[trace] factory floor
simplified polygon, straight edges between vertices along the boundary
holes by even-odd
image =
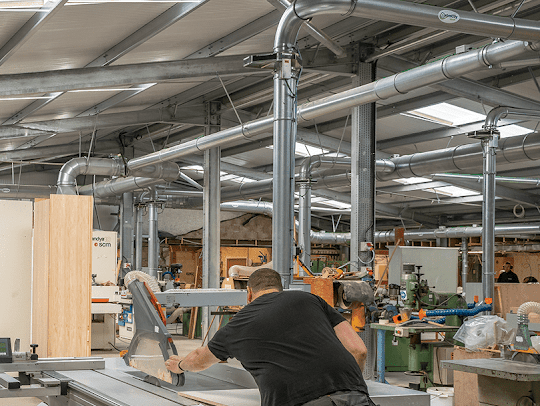
[[[188,353],[202,345],[202,339],[195,339],[191,340],[184,336],[177,335],[173,335],[174,342],[180,357],[185,357]],[[110,350],[93,350],[91,355],[105,358],[114,357],[118,357],[120,351],[127,349],[129,342],[121,339],[117,339],[115,345],[116,349],[111,348]],[[22,398],[20,399],[14,398],[8,399],[0,399],[0,406],[47,406],[36,398]],[[390,372],[385,374],[388,383],[395,386],[408,387],[412,377],[408,376],[401,372]],[[228,362],[232,364],[240,365],[239,361],[233,360]]]

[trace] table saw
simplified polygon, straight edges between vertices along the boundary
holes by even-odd
[[[33,385],[23,385],[17,389],[0,388],[0,398],[17,397],[38,397],[50,406],[169,406],[206,404],[211,405],[236,406],[260,406],[259,392],[251,375],[244,369],[226,364],[217,364],[205,371],[197,373],[186,372],[185,386],[180,387],[165,383],[159,387],[145,381],[144,373],[126,365],[121,358],[109,358],[105,359],[93,357],[84,359],[45,359],[35,362],[0,364],[0,372],[21,372],[23,377],[25,371],[32,376]],[[375,403],[381,406],[396,406],[404,404],[412,406],[429,406],[430,397],[425,393],[374,382],[367,381],[369,392]]]

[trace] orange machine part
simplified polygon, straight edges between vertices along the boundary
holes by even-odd
[[[160,318],[165,325],[166,325],[166,319],[161,306],[154,294],[152,290],[151,290],[146,282],[144,282],[144,284],[146,288],[150,295],[150,300],[160,317]]]
[[[399,324],[405,322],[409,320],[409,318],[406,313],[402,313],[393,317],[393,321],[395,324]]]
[[[351,325],[356,332],[360,332],[363,331],[366,324],[365,307],[362,303],[358,302],[354,302],[352,309]]]
[[[324,299],[330,306],[334,307],[335,305],[334,297],[333,280],[332,278],[304,278],[303,282],[311,284],[311,293],[316,295]]]

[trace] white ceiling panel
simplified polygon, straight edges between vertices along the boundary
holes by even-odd
[[[83,67],[148,22],[172,6],[171,3],[109,3],[104,4],[65,6],[50,20],[4,64],[0,68],[0,73],[4,74],[8,73],[33,72]]]

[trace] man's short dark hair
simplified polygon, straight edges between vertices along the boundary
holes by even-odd
[[[269,268],[260,268],[251,274],[248,280],[248,285],[254,293],[270,289],[276,289],[279,291],[283,290],[281,278],[280,274],[274,270]]]

